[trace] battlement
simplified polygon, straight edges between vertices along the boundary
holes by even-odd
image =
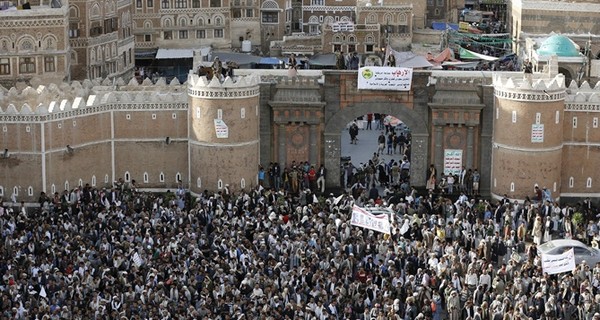
[[[30,86],[20,89],[13,87],[8,90],[0,86],[0,121],[40,121],[70,117],[117,107],[123,109],[179,109],[187,105],[187,96],[183,87],[176,78],[167,85],[164,77],[154,83],[149,79],[145,79],[140,85],[136,78],[132,78],[126,85],[122,78],[113,79],[74,81],[70,83],[39,85],[35,88]],[[37,82],[32,81],[32,85]]]
[[[567,95],[565,99],[566,103],[589,103],[600,104],[600,81],[592,88],[589,83],[585,80],[579,87],[575,81],[572,81],[567,89]]]
[[[208,99],[237,99],[258,96],[260,92],[259,84],[261,79],[255,75],[242,76],[226,77],[222,82],[218,77],[214,77],[210,80],[205,76],[199,76],[191,71],[188,76],[188,94],[193,97]]]
[[[532,74],[531,82],[527,81],[524,77],[515,77],[515,74],[506,75],[502,73],[494,73],[493,78],[493,84],[496,89],[528,91],[559,91],[565,89],[565,80],[564,75],[560,74],[550,79],[546,74]]]

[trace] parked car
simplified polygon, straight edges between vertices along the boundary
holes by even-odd
[[[538,248],[538,254],[550,254],[554,255],[561,254],[572,248],[574,249],[575,259],[575,263],[579,264],[584,260],[589,266],[593,267],[596,263],[600,262],[600,250],[596,248],[590,247],[583,243],[577,240],[567,239],[560,239],[558,240],[552,240],[548,242],[541,244]]]

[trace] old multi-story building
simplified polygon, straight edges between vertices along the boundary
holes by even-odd
[[[48,2],[40,5],[40,1],[32,1],[28,7],[16,7],[16,2],[4,2],[6,6],[0,13],[0,82],[8,87],[19,81],[27,81],[34,77],[44,82],[61,82],[69,79],[69,73],[71,69],[72,57],[68,34],[69,20],[68,4],[53,1],[51,6]]]
[[[134,41],[132,19],[132,0],[70,0],[69,5],[68,35],[71,48],[71,78],[76,80],[124,76],[131,77],[135,62],[134,49],[135,45]]]

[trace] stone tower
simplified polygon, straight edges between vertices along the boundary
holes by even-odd
[[[563,134],[564,102],[566,92],[563,75],[549,76],[545,74],[536,74],[534,79],[528,80],[520,76],[497,74],[494,77],[494,106],[491,190],[492,196],[501,197],[505,194],[514,199],[523,199],[527,196],[532,197],[535,185],[548,188],[555,195],[560,192]]]
[[[188,142],[189,156],[190,192],[199,193],[205,190],[220,190],[228,184],[231,191],[253,188],[257,183],[257,176],[259,161],[259,117],[258,113],[259,97],[259,80],[256,76],[236,77],[227,77],[223,82],[214,77],[210,81],[203,77],[191,73],[188,77],[188,87],[189,111],[188,118],[189,125]]]

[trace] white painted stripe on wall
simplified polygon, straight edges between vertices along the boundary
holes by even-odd
[[[226,147],[230,147],[247,146],[256,144],[260,143],[258,139],[254,140],[248,141],[247,142],[235,143],[216,143],[202,142],[194,141],[190,140],[189,144],[192,145],[206,147],[219,147],[223,148]]]
[[[547,152],[561,150],[563,146],[563,144],[556,146],[548,148],[526,148],[509,146],[507,145],[494,142],[493,145],[494,148],[500,148],[509,150],[513,151],[530,152]]]

